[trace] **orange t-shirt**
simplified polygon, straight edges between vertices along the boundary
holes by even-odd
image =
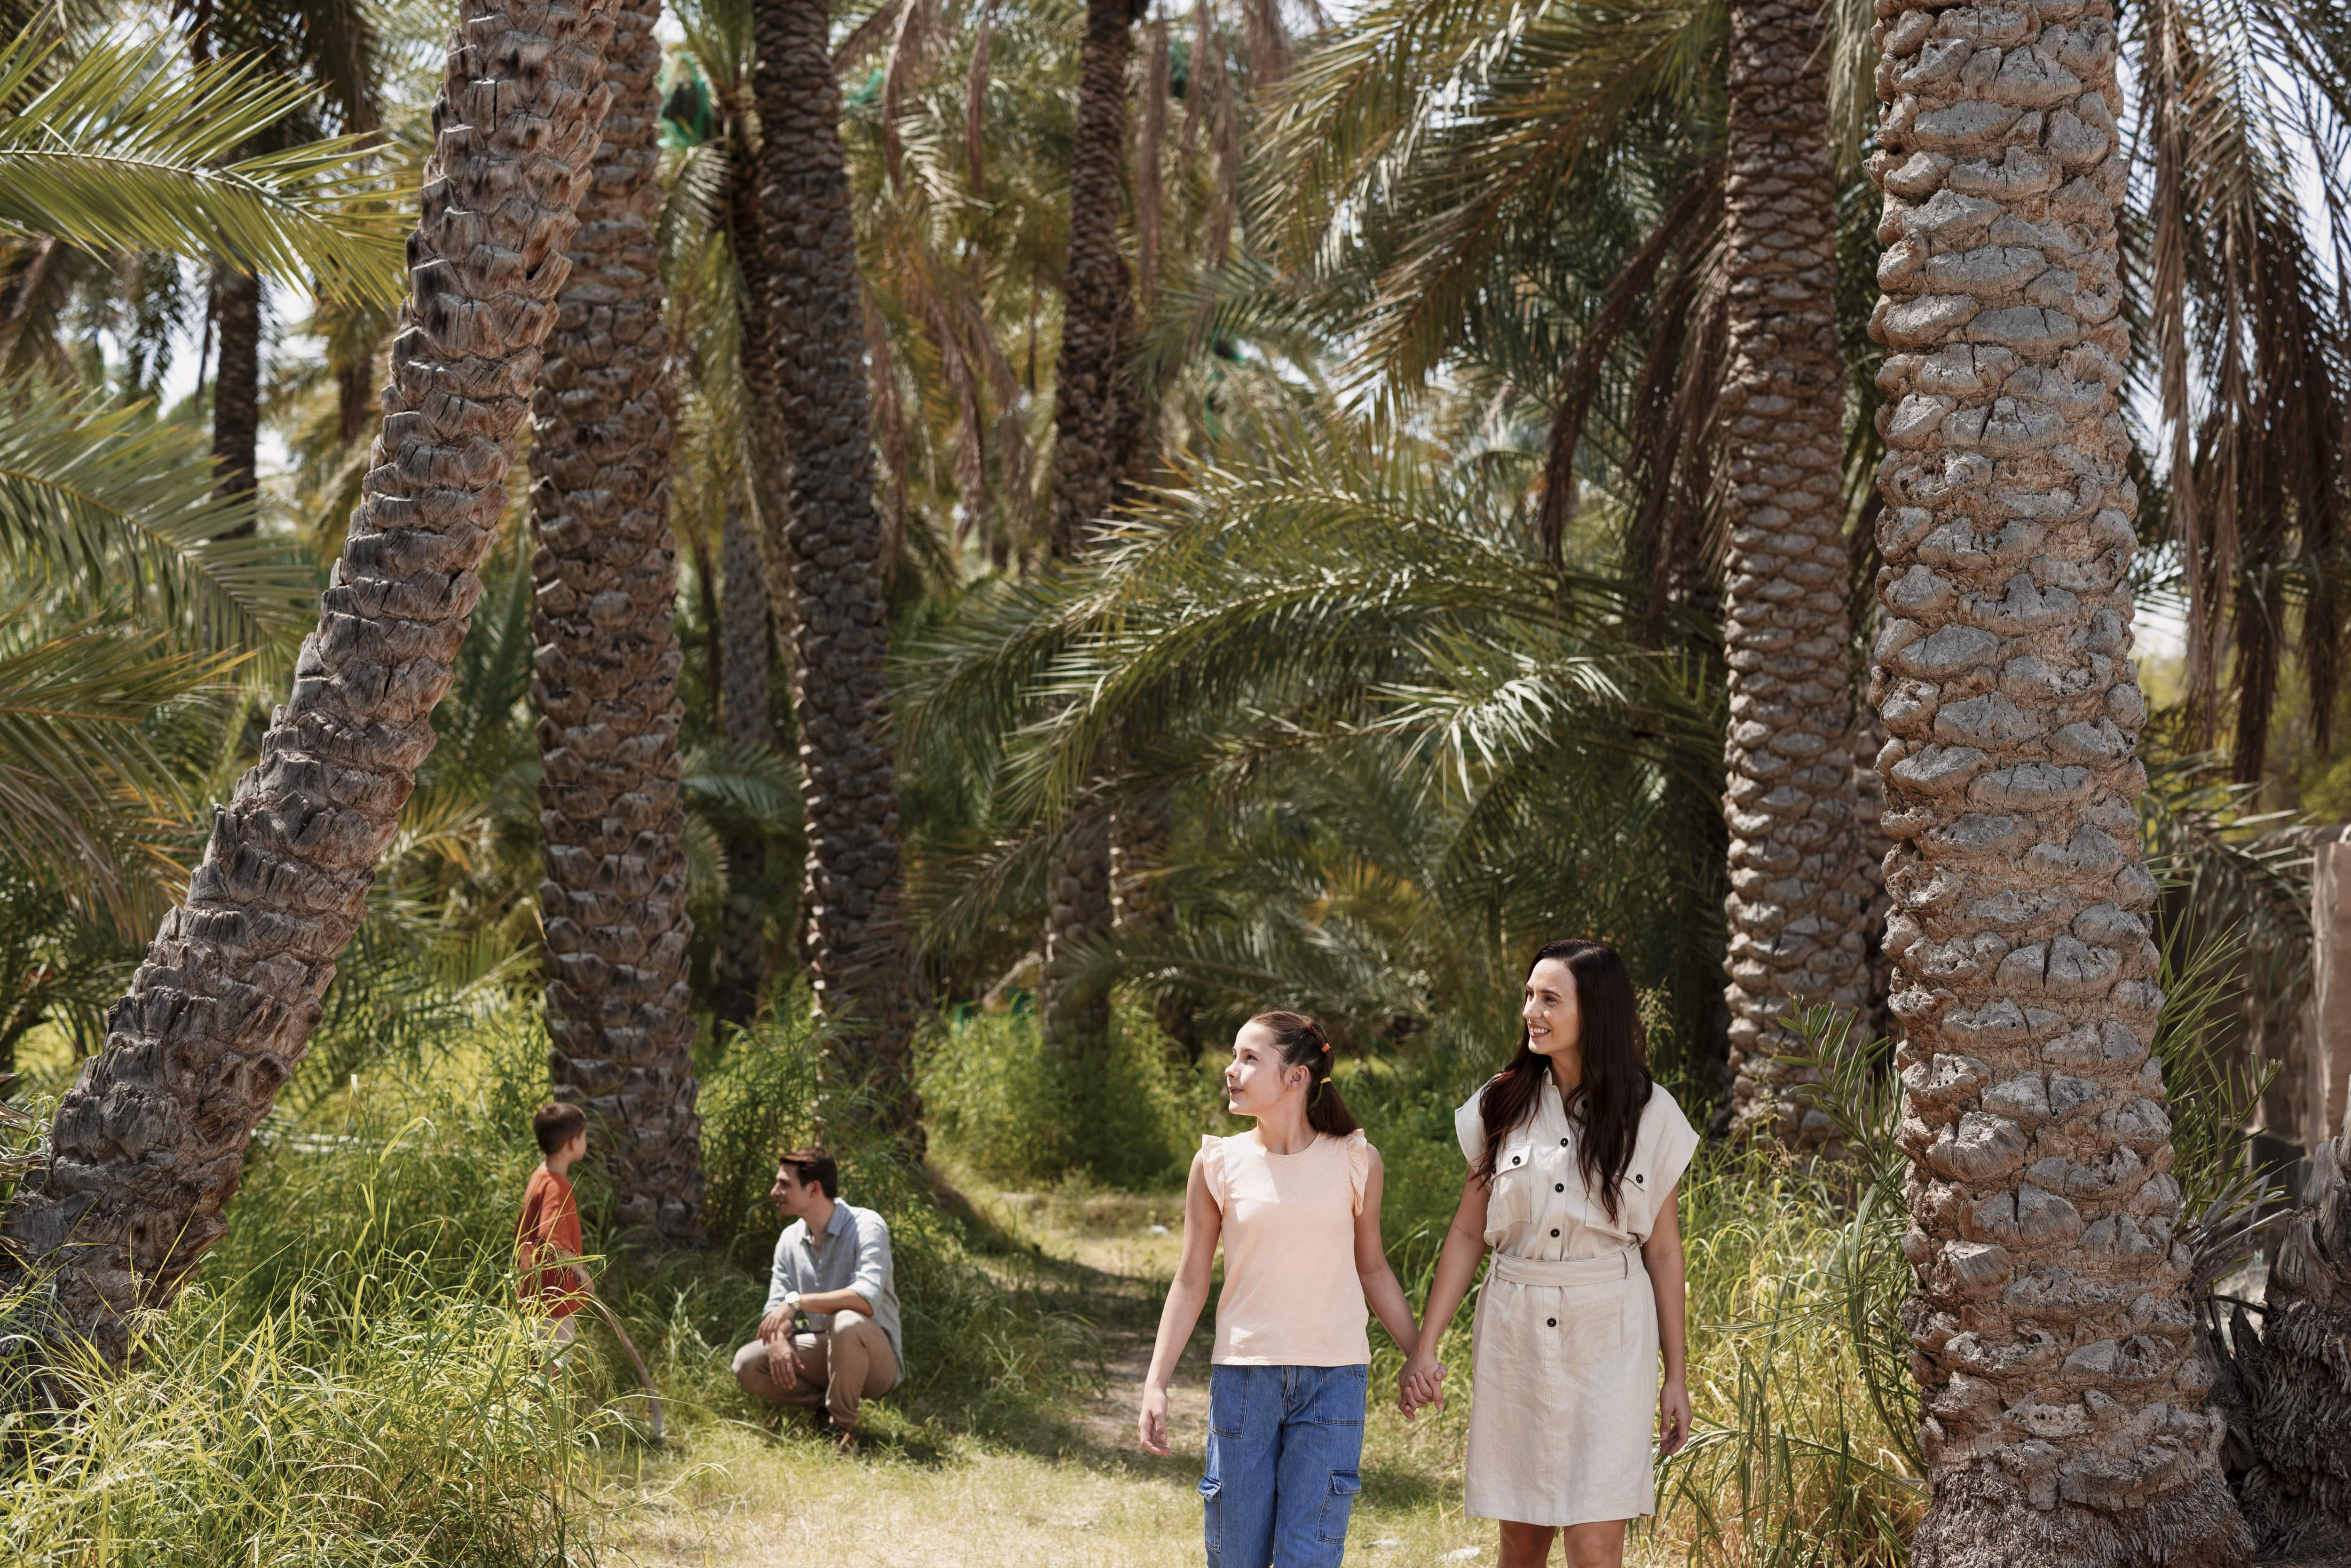
[[[566,1178],[540,1167],[533,1173],[527,1186],[515,1239],[521,1297],[526,1305],[535,1305],[550,1317],[563,1318],[580,1310],[583,1298],[573,1284],[568,1266],[552,1262],[547,1256],[549,1251],[575,1259],[582,1253],[581,1228],[571,1185]],[[533,1249],[535,1258],[523,1255],[526,1245]]]

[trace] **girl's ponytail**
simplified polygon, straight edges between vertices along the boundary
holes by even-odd
[[[1268,1030],[1274,1038],[1283,1066],[1306,1066],[1310,1072],[1307,1108],[1308,1123],[1314,1132],[1344,1138],[1360,1128],[1332,1080],[1332,1045],[1325,1029],[1312,1018],[1294,1011],[1277,1010],[1258,1014],[1249,1021]]]

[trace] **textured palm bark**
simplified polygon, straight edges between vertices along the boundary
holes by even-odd
[[[1726,204],[1730,367],[1720,406],[1726,444],[1729,541],[1725,634],[1729,706],[1725,812],[1729,833],[1728,962],[1734,1126],[1802,1146],[1820,1146],[1833,1133],[1828,1115],[1803,1104],[1798,1084],[1817,1074],[1784,1063],[1793,1043],[1780,1021],[1793,1010],[1826,1002],[1851,1010],[1865,1002],[1865,946],[1856,873],[1858,804],[1847,742],[1853,721],[1841,471],[1844,375],[1835,327],[1835,188],[1827,120],[1826,53],[1819,8],[1806,0],[1739,0],[1731,8]]]
[[[1140,13],[1130,0],[1088,0],[1080,87],[1079,114],[1071,167],[1069,243],[1064,275],[1064,319],[1056,371],[1055,445],[1052,463],[1050,542],[1054,557],[1071,559],[1084,551],[1090,531],[1113,507],[1127,455],[1122,442],[1132,431],[1121,406],[1131,394],[1126,352],[1134,339],[1134,279],[1120,244],[1119,214],[1125,202],[1124,172],[1128,137],[1126,78],[1134,23]]]
[[[919,1136],[919,1108],[910,1082],[911,965],[902,921],[904,890],[886,662],[888,636],[882,520],[873,496],[872,423],[848,183],[838,123],[840,95],[828,48],[829,8],[823,0],[759,0],[755,8],[761,131],[761,215],[767,267],[768,349],[778,394],[778,436],[790,459],[784,547],[794,611],[791,643],[809,850],[806,908],[810,966],[819,1009],[842,1023],[834,1051],[851,1076],[880,1092],[885,1118],[901,1132]]]
[[[1071,168],[1070,235],[1064,276],[1064,314],[1056,375],[1056,429],[1048,540],[1054,558],[1071,560],[1085,553],[1095,527],[1116,505],[1141,420],[1128,361],[1134,334],[1134,277],[1121,248],[1118,218],[1123,201],[1128,140],[1127,69],[1137,8],[1130,0],[1089,0],[1081,71],[1079,118]],[[1079,824],[1057,841],[1047,864],[1048,901],[1040,1012],[1049,1047],[1068,1061],[1098,1056],[1107,1045],[1110,999],[1099,988],[1070,984],[1064,974],[1073,955],[1110,940],[1113,918],[1109,829],[1098,821]]]
[[[2215,1336],[2206,1342],[2221,1364],[2216,1402],[2228,1416],[2230,1466],[2248,1523],[2263,1555],[2339,1559],[2351,1553],[2351,1193],[2343,1172],[2351,1155],[2351,1130],[2314,1149],[2304,1203],[2290,1218],[2268,1276],[2265,1308],[2257,1333],[2244,1310],[2236,1309],[2225,1345]]]
[[[731,123],[729,136],[728,224],[740,288],[739,365],[749,407],[752,492],[759,527],[760,554],[767,578],[766,596],[776,648],[789,648],[793,642],[793,600],[789,535],[789,463],[774,361],[770,271],[771,255],[760,210],[760,152],[739,119]]]
[[[700,1245],[702,1193],[691,1006],[677,683],[683,661],[675,632],[676,545],[670,525],[672,434],[665,386],[668,355],[657,235],[661,45],[654,35],[660,0],[618,0],[607,60],[611,104],[569,256],[572,265],[533,402],[534,705],[538,708],[543,876],[538,887],[553,1092],[598,1118],[599,1149],[623,1233],[637,1240],[678,1248]]]
[[[730,745],[751,749],[771,749],[775,742],[769,714],[769,612],[766,577],[753,523],[739,505],[728,507],[722,532],[719,674],[721,728]],[[718,1020],[742,1026],[753,1018],[767,978],[766,915],[761,897],[767,865],[766,846],[756,835],[730,834],[724,842],[729,887],[719,938],[712,1007]]]
[[[1932,1495],[1912,1548],[1917,1568],[2237,1563],[2250,1543],[2217,1461],[2221,1426],[2205,1404],[2211,1374],[2194,1353],[2163,1073],[2148,1050],[2161,1000],[2136,806],[2146,779],[2134,750],[2147,713],[2130,655],[2135,495],[2121,402],[2127,343],[2117,283],[2116,206],[2125,193],[2110,0],[2001,0],[1955,10],[1932,0],[1878,0],[1879,90],[1888,104],[1870,172],[1885,194],[1876,338],[1885,345],[1880,596],[1886,620],[1872,651],[1872,689],[1890,737],[1878,761],[1887,791],[1889,921],[1904,1102],[1915,1291],[1905,1310],[1925,1403],[1921,1436]]]
[[[54,1268],[52,1322],[119,1364],[130,1354],[130,1313],[168,1301],[223,1230],[250,1134],[302,1058],[341,949],[360,922],[377,864],[434,740],[428,716],[451,685],[453,661],[481,590],[476,571],[506,505],[505,480],[569,265],[564,256],[605,108],[602,53],[612,23],[605,5],[466,0],[451,46],[410,257],[411,291],[394,339],[381,433],[315,630],[300,650],[289,698],[274,712],[256,762],[217,813],[205,855],[110,1016],[106,1049],[86,1064],[56,1113],[50,1164],[27,1182],[11,1208],[6,1231],[16,1251]]]
[[[214,387],[214,437],[212,454],[218,480],[214,492],[224,499],[251,497],[257,488],[257,449],[263,317],[262,287],[258,277],[224,266],[214,276],[214,318],[217,329],[217,359]],[[231,532],[236,536],[251,535],[256,528],[249,520]]]

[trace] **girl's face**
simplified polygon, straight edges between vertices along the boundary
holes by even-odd
[[[1233,1059],[1224,1072],[1228,1111],[1234,1114],[1259,1118],[1270,1113],[1287,1093],[1301,1092],[1311,1074],[1305,1066],[1285,1067],[1272,1032],[1262,1025],[1250,1022],[1238,1030],[1233,1046]]]
[[[1564,960],[1546,957],[1535,964],[1524,985],[1521,1015],[1527,1027],[1529,1047],[1534,1053],[1547,1057],[1580,1047],[1581,1018],[1573,976]]]

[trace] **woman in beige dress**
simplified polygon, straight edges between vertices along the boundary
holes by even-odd
[[[1627,1521],[1654,1512],[1651,1387],[1665,1455],[1687,1441],[1692,1418],[1685,1377],[1685,1289],[1675,1193],[1698,1137],[1647,1068],[1632,983],[1617,953],[1602,944],[1574,938],[1547,945],[1537,953],[1523,989],[1523,1041],[1507,1068],[1456,1113],[1456,1131],[1470,1169],[1437,1269],[1417,1346],[1402,1373],[1400,1399],[1407,1413],[1441,1396],[1445,1371],[1433,1352],[1489,1249],[1494,1258],[1473,1319],[1473,1385],[1466,1477],[1466,1512],[1499,1521],[1501,1568],[1541,1568],[1558,1533],[1570,1568],[1621,1568]]]

